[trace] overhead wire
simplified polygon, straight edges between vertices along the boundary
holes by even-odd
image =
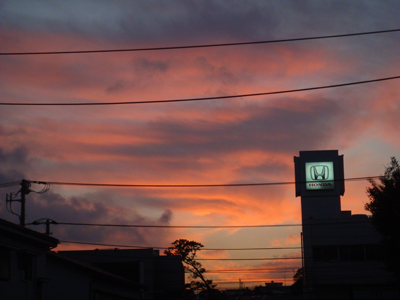
[[[58,222],[54,225],[82,226],[108,227],[114,227],[137,228],[177,228],[186,229],[190,228],[207,229],[211,229],[234,228],[254,228],[271,227],[275,227],[302,226],[302,224],[280,224],[258,225],[227,225],[223,226],[215,225],[205,225],[195,226],[187,225],[189,226],[183,225],[147,225],[125,224],[116,224],[94,223],[68,222]],[[32,223],[26,225],[36,225]]]
[[[211,273],[209,274],[220,273],[266,273],[264,272],[271,273],[279,273],[287,271],[291,271],[294,269],[296,269],[300,267],[298,266],[290,268],[289,267],[285,268],[280,268],[282,269],[277,268],[273,269],[271,268],[267,268],[239,269],[234,269],[230,270],[228,269],[214,270],[206,270],[205,273]]]
[[[236,268],[228,269],[222,269],[208,270],[205,272],[211,274],[224,273],[240,273],[244,274],[255,273],[278,273],[295,271],[295,270],[300,268],[300,266],[281,266],[283,267],[267,268],[257,268],[235,269]],[[252,258],[238,258],[240,259],[232,258],[196,258],[196,260],[201,261],[261,261],[259,260],[265,261],[290,260],[294,260],[301,259],[301,257],[292,256],[294,257],[274,257]],[[91,251],[95,251],[95,256],[110,257],[117,257],[121,258],[121,256],[116,253],[114,254],[104,254],[96,249]],[[148,257],[143,257],[135,255],[133,256],[125,255],[122,257],[126,259],[129,258],[135,259],[142,258],[150,258]],[[89,252],[83,251],[78,251],[77,256],[94,255]],[[352,271],[355,268],[360,269],[364,269],[358,265],[348,266]],[[314,266],[313,269],[322,269],[322,268],[326,271],[327,266]],[[113,252],[120,249],[114,249],[112,250],[106,249]],[[205,248],[200,250],[206,250]],[[60,252],[63,253],[63,251]]]
[[[76,186],[99,187],[107,187],[130,188],[200,188],[223,187],[235,187],[258,186],[287,185],[291,185],[296,183],[292,181],[288,182],[270,182],[248,183],[234,183],[202,184],[133,184],[111,183],[99,183],[77,182],[68,182],[46,181],[47,184],[53,185]],[[380,178],[383,176],[373,176],[355,177],[342,179],[332,180],[333,181],[338,181],[342,180],[349,181],[356,181],[376,179]],[[34,183],[41,183],[44,181],[36,181],[28,180],[29,182]],[[297,183],[307,183],[299,181]]]
[[[12,182],[0,183],[0,188],[5,188],[10,187],[17,186],[21,184],[21,181],[14,181]]]
[[[248,268],[216,269],[206,269],[205,273],[213,274],[214,273],[265,273],[263,272],[272,273],[291,271],[301,268],[301,266],[295,265],[288,266],[284,265],[280,267],[264,267]],[[59,254],[85,260],[85,256],[89,257],[104,258],[116,258],[123,259],[127,261],[130,261],[138,259],[152,259],[152,256],[129,255],[125,254],[122,256],[115,252],[115,254],[102,254],[100,249],[93,250],[82,250],[72,255],[67,253],[71,251],[59,251],[58,254]],[[196,262],[198,260],[206,261],[211,260],[224,260],[228,261],[235,260],[240,260],[244,261],[249,260],[267,260],[271,261],[282,260],[296,260],[300,258],[294,256],[292,257],[279,257],[257,258],[243,258],[239,259],[221,258],[212,259],[204,258],[195,258]],[[349,270],[360,270],[365,269],[365,266],[359,265],[359,261],[342,261],[346,263],[350,262],[354,264],[351,265],[343,266],[342,270],[348,269]],[[319,265],[313,265],[312,269],[316,271],[322,270],[326,271],[334,267],[333,266]],[[109,251],[117,251],[120,249],[106,249]],[[168,270],[169,273],[180,272],[178,271]],[[76,251],[73,250],[70,252],[74,253]],[[368,260],[372,262],[377,260]],[[158,256],[162,258],[166,256]]]
[[[149,104],[172,103],[184,102],[205,101],[239,98],[260,96],[264,96],[300,92],[334,88],[378,82],[400,79],[400,76],[393,76],[391,77],[379,78],[367,80],[320,86],[275,91],[233,95],[203,97],[192,98],[174,99],[147,100],[143,101],[129,101],[107,102],[34,102],[0,102],[0,105],[11,106],[93,106],[116,105],[134,105]]]
[[[73,253],[73,257],[91,257],[95,254],[95,257],[110,258],[136,259],[152,259],[153,256],[129,255],[129,253],[125,253],[123,257],[118,253],[119,249],[112,249],[104,250],[110,253],[102,253],[101,250],[96,249],[94,250],[71,251]],[[298,260],[303,258],[300,256],[285,256],[281,257],[275,257],[253,258],[201,258],[196,257],[195,260],[202,261],[255,261],[264,260],[268,261],[285,260]],[[58,254],[70,256],[68,253],[69,251],[59,251]],[[136,248],[132,250],[137,250]],[[161,257],[166,257],[165,255]],[[66,252],[67,254],[63,253]]]
[[[260,279],[251,279],[245,280],[247,279],[242,279],[240,282],[243,284],[262,283],[264,284],[272,279],[276,282],[276,281],[280,282],[284,281],[291,282],[293,281],[293,279],[290,275],[286,277],[279,277],[281,278],[273,277],[265,278],[264,280]],[[213,284],[222,285],[228,285],[239,284],[239,281],[227,281],[213,280]],[[318,279],[340,280],[341,278],[343,281],[343,276],[339,274],[340,275],[322,276],[318,275]],[[370,279],[368,280],[376,279],[376,275],[360,275],[362,276],[357,276],[357,279]],[[388,281],[390,281],[390,278],[387,278]],[[282,285],[285,286],[290,286],[288,285]],[[305,292],[306,294],[310,292]]]
[[[194,260],[199,261],[267,261],[288,260],[299,260],[305,258],[300,256],[299,256],[293,257],[275,257],[253,258],[197,258]],[[151,257],[143,256],[144,257],[139,256],[135,256],[129,257],[130,256],[125,256],[122,258],[143,259],[151,259]],[[106,257],[110,258],[111,257],[120,258],[122,257],[116,254],[114,255],[105,255],[99,254],[95,256],[98,257]],[[80,256],[90,256],[93,254],[87,253],[88,254],[82,253],[81,252]]]
[[[98,243],[84,242],[76,241],[60,240],[61,243],[71,243],[76,244],[93,245],[102,246],[117,247],[126,248],[147,249],[154,249],[159,250],[168,249],[169,247],[140,246],[132,245],[111,244],[103,243]],[[286,250],[301,249],[300,245],[299,247],[271,247],[249,248],[202,248],[201,251],[241,251],[254,250],[252,251],[259,250]]]
[[[250,261],[269,260],[294,260],[303,259],[305,258],[300,256],[298,257],[275,257],[257,258],[196,258],[196,260],[203,261]]]
[[[40,191],[31,190],[30,188],[30,192],[33,192],[38,194],[42,194],[46,192],[50,189],[50,184],[46,183],[42,183],[45,185]]]
[[[103,53],[128,52],[155,51],[188,49],[220,47],[235,46],[249,45],[266,44],[301,41],[324,39],[339,38],[357,36],[398,32],[400,31],[400,29],[390,29],[388,30],[372,31],[364,32],[330,35],[297,38],[281,39],[272,40],[254,41],[243,42],[221,43],[212,44],[190,45],[163,47],[128,48],[126,49],[114,49],[92,50],[59,51],[49,51],[27,52],[1,52],[0,56],[32,55],[54,55],[77,54]]]
[[[231,285],[232,284],[236,284],[236,285],[240,283],[244,284],[249,283],[265,283],[266,280],[241,280],[240,282],[238,281],[213,281],[213,284],[222,285],[227,284]],[[274,277],[273,279],[280,281],[286,280],[283,278],[278,278]],[[289,281],[293,280],[290,278],[285,279]]]
[[[125,248],[143,250],[149,249],[162,250],[168,249],[171,247],[148,246],[127,245],[117,244],[104,243],[90,242],[72,241],[68,240],[58,240],[62,243],[76,244],[87,245],[100,246],[113,247],[114,249]],[[294,246],[288,247],[256,247],[234,248],[201,248],[200,251],[256,251],[261,250],[259,251],[272,250],[294,250],[307,248],[308,247]],[[110,250],[108,249],[101,249],[104,250]]]
[[[270,224],[248,225],[154,225],[132,224],[118,224],[94,223],[72,222],[57,222],[53,225],[82,226],[105,227],[137,228],[165,228],[196,229],[220,229],[243,228],[257,228],[280,227],[320,226],[342,224],[368,223],[371,221],[367,218],[362,220],[337,222],[332,221],[317,223],[310,223],[276,224]],[[32,223],[31,223],[25,225],[36,225],[38,224]]]

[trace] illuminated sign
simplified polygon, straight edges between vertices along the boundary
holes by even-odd
[[[306,180],[306,190],[317,190],[330,189],[334,189],[334,177],[333,162],[305,162]]]

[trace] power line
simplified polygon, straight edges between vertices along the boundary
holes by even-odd
[[[101,187],[107,187],[130,188],[201,188],[224,187],[240,187],[261,186],[284,185],[288,185],[295,184],[295,182],[271,182],[249,183],[242,183],[220,184],[131,184],[109,183],[89,183],[67,182],[37,181],[25,180],[31,183],[45,184],[50,185],[59,185],[78,186]],[[354,181],[367,180],[378,179],[383,176],[366,176],[364,177],[345,178],[344,181]],[[0,183],[0,188],[5,188],[15,186],[19,186],[22,181],[13,181],[15,182]],[[301,184],[307,182],[297,182]],[[333,181],[339,181],[338,179]]]
[[[242,183],[220,184],[130,184],[108,183],[88,183],[66,182],[47,182],[48,184],[53,185],[81,186],[100,187],[107,187],[138,188],[193,188],[216,187],[231,187],[254,186],[259,186],[280,185],[293,184],[296,182],[282,182],[266,183],[267,182],[260,183]],[[364,179],[372,178],[370,177],[365,177]],[[35,180],[30,182],[35,183]]]
[[[269,92],[252,93],[248,94],[230,95],[220,96],[202,97],[194,98],[172,99],[149,100],[147,101],[131,101],[109,102],[64,102],[60,103],[52,102],[43,103],[39,102],[30,102],[32,103],[24,102],[19,103],[5,102],[1,102],[0,105],[15,106],[84,106],[117,105],[131,105],[148,104],[171,103],[185,102],[204,101],[227,99],[261,96],[274,95],[308,91],[325,89],[342,87],[356,85],[392,80],[400,78],[400,76],[392,76],[394,77],[389,77],[360,81],[337,84],[305,88],[284,90]]]
[[[302,267],[300,266],[294,266],[290,267],[272,268],[254,268],[234,269],[222,269],[210,270],[206,270],[205,273],[213,274],[220,273],[264,273],[262,274],[269,273],[275,273],[292,272]]]
[[[211,272],[207,270],[203,273],[216,274],[224,274],[228,273],[236,274],[234,273],[245,274],[261,274],[280,273],[293,272],[293,269],[298,269],[301,267],[299,266],[295,266],[297,267],[288,268],[280,270],[274,270],[268,271],[268,269],[258,269],[260,270],[254,269],[253,271],[250,269],[244,269],[245,271],[240,270],[228,271],[222,271],[216,270]],[[181,271],[165,270],[166,271],[159,271],[159,273],[170,273],[168,274],[177,273],[181,273]],[[185,274],[192,274],[192,272],[185,270],[184,271]],[[144,271],[144,273],[151,274],[152,274],[152,271]],[[354,270],[354,269],[349,268],[349,269]]]
[[[319,226],[332,225],[355,224],[356,223],[370,223],[370,219],[366,218],[366,219],[354,221],[332,222],[311,223],[297,224],[272,224],[250,225],[187,225],[151,225],[129,224],[116,224],[94,223],[68,222],[56,222],[54,221],[53,225],[81,226],[107,227],[133,228],[165,228],[198,229],[213,229],[246,228],[258,228],[281,227],[297,227],[304,226],[302,227],[310,226],[315,227]],[[38,223],[29,223],[28,225],[38,225]]]
[[[318,274],[318,279],[328,279],[332,280],[343,279],[343,275],[328,275]],[[362,278],[365,279],[376,279],[376,275],[375,274],[371,275],[368,274],[366,275],[357,276],[358,279]],[[231,284],[238,283],[238,281],[213,281],[213,283],[218,284]],[[248,279],[248,280],[245,279],[240,282],[245,283],[265,282],[266,281]],[[276,278],[275,276],[275,280],[286,280],[291,281],[293,280],[291,276],[289,276],[285,278]],[[274,279],[274,277],[270,277],[268,278]],[[286,272],[282,272],[280,273],[284,273]],[[286,271],[289,272],[291,271]]]
[[[88,183],[68,182],[64,182],[46,181],[45,183],[52,185],[58,185],[79,186],[102,187],[107,187],[130,188],[199,188],[222,187],[235,187],[258,186],[285,185],[295,184],[295,182],[271,182],[249,183],[239,183],[217,184],[132,184],[110,183]],[[355,181],[375,179],[381,178],[383,176],[367,176],[363,177],[346,178],[342,180],[349,181]],[[36,181],[26,180],[32,183],[43,183],[43,181]],[[340,181],[340,179],[336,179],[338,180],[333,181]],[[300,183],[307,183],[305,182],[297,182]]]
[[[170,247],[154,247],[150,246],[146,247],[144,246],[126,245],[114,244],[98,243],[84,242],[74,241],[60,240],[60,242],[65,243],[81,244],[88,245],[106,246],[113,247],[129,248],[148,249],[155,249],[160,250],[167,249]],[[263,247],[259,248],[202,248],[201,251],[236,251],[257,250],[284,250],[301,249],[301,247]]]
[[[302,267],[300,266],[292,266],[292,267],[270,268],[258,268],[236,269],[222,269],[210,270],[206,270],[206,273],[211,273],[209,274],[216,273],[272,273],[289,272]],[[328,267],[326,266],[314,266],[313,265],[312,270],[316,272],[320,272],[321,270],[328,271],[334,270],[337,267],[333,266]],[[363,266],[358,265],[358,266],[353,265],[351,266],[345,266],[347,267],[342,266],[341,270],[365,270],[365,265]]]
[[[201,261],[250,261],[269,260],[294,260],[303,259],[303,257],[269,257],[265,258],[207,258],[201,259],[203,258],[196,258],[196,260]]]
[[[108,227],[114,227],[137,228],[177,228],[186,229],[190,228],[205,229],[212,229],[235,228],[252,228],[275,227],[285,227],[298,226],[302,226],[302,224],[280,224],[258,225],[230,225],[222,226],[206,225],[202,226],[202,225],[198,226],[174,225],[142,225],[120,224],[114,224],[92,223],[66,222],[58,222],[55,225],[82,226]],[[26,225],[31,225],[30,223]]]
[[[276,257],[254,258],[195,258],[196,261],[253,261],[266,260],[270,261],[281,260],[295,260],[302,259],[302,257],[292,256],[294,257],[289,257],[285,256],[287,257]],[[126,259],[128,258],[135,259],[151,259],[154,257],[146,256],[135,256],[137,255],[132,256],[126,255],[122,257],[116,253],[111,255],[101,253],[101,250],[97,252],[96,250],[91,250],[87,252],[95,252],[96,257],[102,257],[107,258],[114,257]],[[77,254],[80,256],[87,256],[91,257],[94,253],[88,253],[84,250],[80,253]],[[62,254],[63,254],[63,251],[58,252]],[[158,256],[161,257],[167,257],[165,256]],[[109,250],[113,252],[115,251],[113,250]],[[76,252],[80,252],[79,250]],[[66,251],[64,252],[68,252],[70,251]]]
[[[250,283],[266,283],[266,280],[268,280],[272,279],[282,281],[286,279],[286,280],[290,281],[294,280],[290,277],[286,278],[282,278],[270,277],[270,278],[263,280],[242,280],[241,283],[245,283],[243,284]],[[218,285],[229,284],[238,284],[239,282],[240,281],[213,281],[213,283]]]
[[[367,32],[363,32],[344,34],[331,35],[308,37],[297,38],[283,39],[274,40],[254,41],[244,42],[224,43],[212,44],[190,45],[163,47],[130,48],[126,49],[116,49],[94,50],[87,50],[65,51],[52,51],[30,52],[6,52],[0,53],[0,55],[4,56],[19,55],[53,55],[76,54],[104,53],[123,52],[132,52],[151,51],[174,50],[186,49],[218,47],[237,46],[247,45],[268,44],[276,43],[289,42],[324,39],[337,38],[367,35],[387,33],[400,31],[400,29],[390,29],[392,30],[371,31]]]
[[[17,186],[21,184],[21,181],[12,181],[14,182],[9,182],[0,184],[0,188],[5,188],[10,187]]]
[[[282,268],[263,268],[243,269],[236,269],[228,270],[230,269],[212,270],[206,270],[205,273],[211,273],[209,274],[220,273],[266,273],[264,272],[270,273],[274,273],[289,272],[294,270],[292,269],[297,269],[301,267],[297,266],[294,266],[296,267],[288,268],[290,267]]]

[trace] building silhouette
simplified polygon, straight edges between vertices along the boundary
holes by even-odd
[[[182,262],[180,256],[159,256],[158,251],[151,249],[103,250],[85,251],[62,251],[57,253],[51,250],[56,248],[59,243],[57,239],[10,222],[0,219],[0,300],[68,300],[72,299],[105,300],[163,299],[180,299],[183,291],[185,282]]]
[[[185,288],[184,270],[180,256],[160,256],[159,251],[151,248],[145,249],[122,249],[100,250],[66,251],[59,251],[61,255],[89,263],[96,266],[113,273],[143,284],[146,288],[142,296],[146,299],[180,299]]]
[[[352,215],[351,211],[342,211],[340,196],[344,194],[344,183],[343,156],[339,156],[337,149],[327,151],[301,151],[299,157],[295,157],[296,196],[301,196],[302,220],[302,250],[304,277],[304,293],[307,299],[399,299],[399,291],[393,285],[394,278],[385,269],[385,265],[382,260],[380,248],[380,236],[366,215]]]

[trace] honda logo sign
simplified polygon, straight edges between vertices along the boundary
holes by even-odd
[[[310,167],[310,175],[312,180],[319,180],[317,179],[326,180],[328,177],[329,179],[329,169],[327,165],[316,165]]]
[[[309,190],[334,189],[334,179],[333,162],[311,162],[305,163],[306,175],[306,189]]]

